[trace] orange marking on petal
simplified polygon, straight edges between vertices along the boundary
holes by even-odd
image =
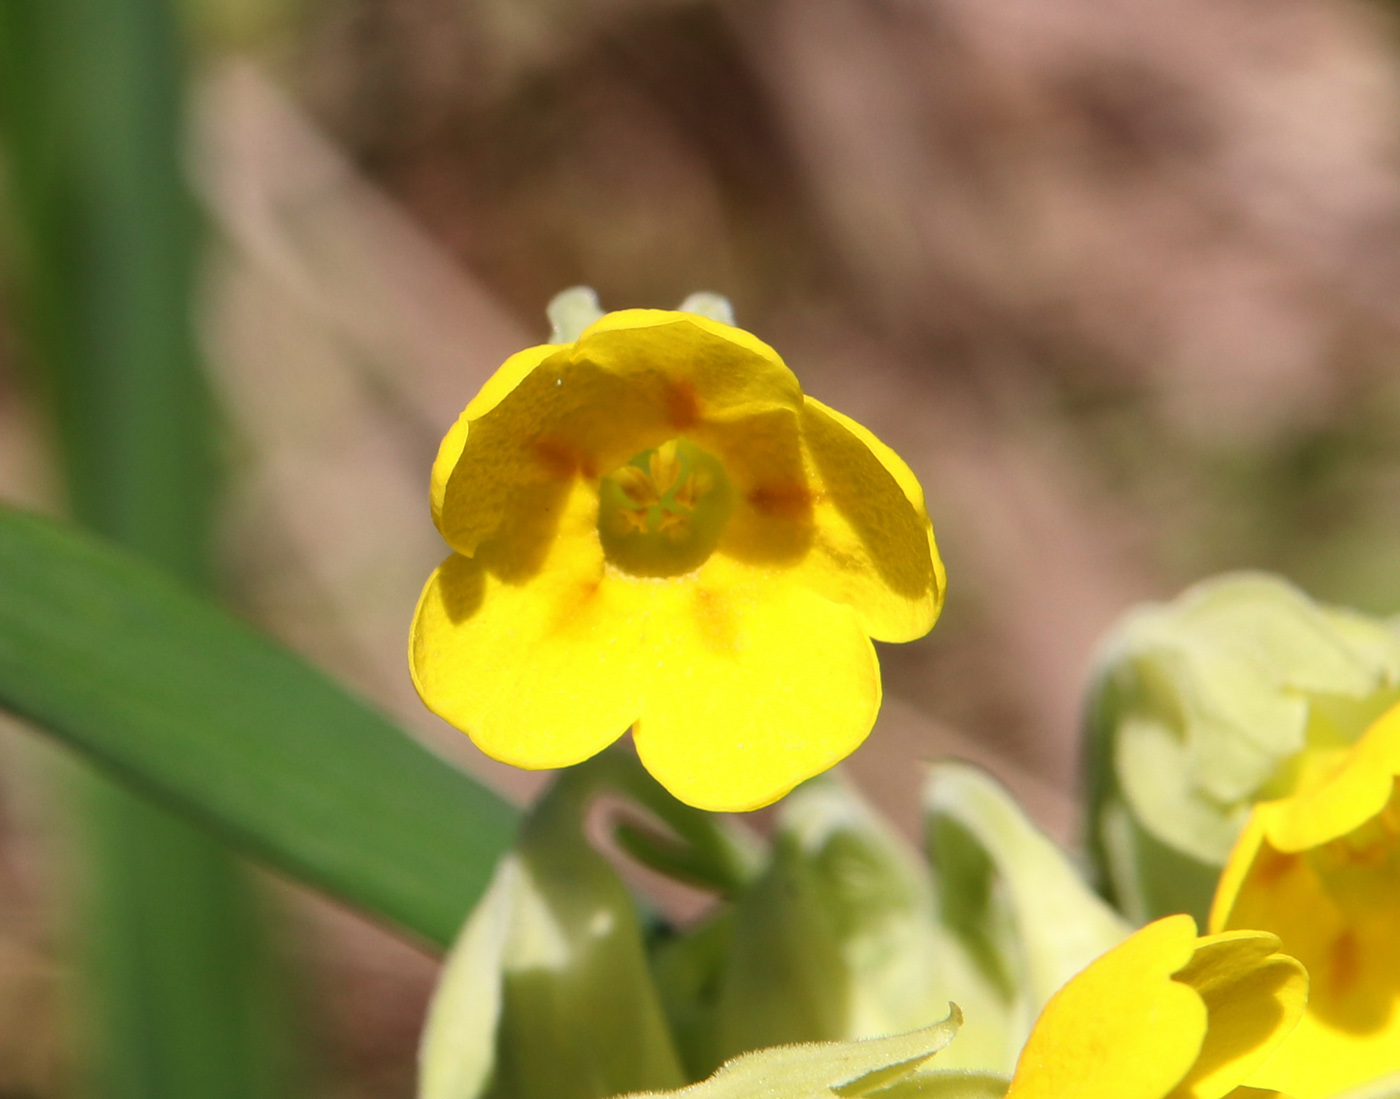
[[[536,458],[551,477],[557,480],[568,480],[581,471],[590,476],[591,463],[576,447],[568,443],[554,439],[542,438],[534,441],[533,448]]]
[[[692,383],[684,379],[670,381],[667,387],[665,397],[668,415],[673,426],[680,430],[685,430],[693,426],[699,419],[699,404],[697,395]]]
[[[1349,929],[1339,934],[1332,944],[1328,961],[1328,969],[1329,991],[1335,995],[1344,994],[1355,983],[1360,971],[1360,962],[1358,945],[1355,933]]]
[[[1265,844],[1260,849],[1254,869],[1254,876],[1261,887],[1271,887],[1295,868],[1300,858],[1299,854],[1280,852]]]
[[[589,606],[597,597],[602,585],[602,577],[580,581],[573,589],[561,594],[553,616],[552,633],[562,633],[579,624],[588,610]]]
[[[727,598],[723,595],[698,586],[695,591],[694,608],[701,636],[711,649],[718,652],[736,652],[738,648],[738,635],[734,613]]]
[[[792,520],[803,520],[809,517],[812,509],[812,495],[806,485],[801,483],[759,485],[748,493],[747,500],[758,511],[778,518]]]

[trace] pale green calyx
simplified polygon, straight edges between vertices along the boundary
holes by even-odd
[[[733,306],[727,297],[713,292],[701,291],[690,294],[678,307],[680,311],[691,313],[732,326],[736,323]]]
[[[1179,909],[1202,917],[1215,881],[1254,801],[1287,794],[1304,753],[1354,742],[1372,719],[1400,697],[1400,636],[1384,622],[1349,610],[1320,605],[1282,578],[1260,573],[1229,574],[1192,587],[1171,603],[1146,605],[1130,613],[1101,646],[1089,709],[1089,836],[1104,881],[1130,915],[1143,920]]]
[[[575,286],[560,292],[547,304],[546,313],[551,325],[551,333],[548,342],[552,344],[574,343],[586,328],[604,315],[596,290],[587,286]]]
[[[1009,1054],[1002,1061],[969,1066],[1011,1073],[1024,1040],[1051,996],[1078,971],[1126,938],[1132,928],[1092,891],[1062,851],[1029,819],[1001,785],[980,769],[964,763],[948,762],[931,766],[923,797],[928,846],[941,905],[941,920],[995,979],[1000,991],[1005,1046]]]
[[[781,1099],[864,1099],[868,1096],[890,1094],[887,1090],[916,1071],[953,1040],[963,1019],[956,1005],[949,1004],[947,1019],[911,1033],[856,1041],[808,1043],[766,1048],[744,1054],[725,1063],[711,1077],[677,1091],[642,1093],[650,1099]]]
[[[626,1092],[685,1095],[693,1099],[1000,1099],[1034,1019],[1063,981],[1123,938],[1128,928],[1090,890],[1064,855],[1024,814],[999,784],[967,764],[933,766],[925,795],[928,853],[926,861],[835,772],[804,783],[780,804],[771,841],[764,844],[728,819],[683,806],[646,775],[635,755],[613,749],[561,774],[527,819],[520,841],[469,920],[445,966],[423,1039],[420,1099],[604,1099]],[[654,915],[645,925],[612,863],[587,840],[590,807],[601,793],[612,800],[611,835],[617,846],[658,873],[713,892],[716,903],[698,923],[677,927]]]
[[[546,313],[551,325],[551,332],[548,342],[552,344],[574,343],[584,330],[604,315],[597,292],[591,287],[579,285],[561,291],[547,304]],[[709,291],[699,291],[689,295],[679,306],[679,310],[731,325],[735,323],[734,309],[728,297]]]

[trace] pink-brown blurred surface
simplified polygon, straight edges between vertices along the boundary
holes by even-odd
[[[1400,57],[1388,8],[1325,0],[747,0],[319,0],[301,7],[208,0],[189,9],[197,65],[189,163],[211,227],[199,326],[220,405],[228,474],[221,549],[227,593],[239,609],[376,701],[437,749],[522,801],[542,779],[493,764],[419,706],[404,668],[405,631],[420,584],[445,551],[426,514],[427,469],[441,432],[507,353],[545,338],[544,304],[560,288],[587,282],[609,306],[672,306],[698,288],[730,295],[740,323],[777,347],[811,392],[861,420],[904,455],[922,479],[951,577],[946,617],[927,640],[881,650],[887,700],[878,727],[848,769],[909,834],[917,827],[918,760],[954,753],[991,766],[1057,838],[1074,841],[1077,711],[1096,638],[1129,605],[1226,566],[1279,568],[1322,597],[1390,613],[1400,608],[1400,328]],[[285,890],[326,1096],[409,1096],[414,1039],[434,964],[356,917]],[[42,751],[19,729],[3,737],[6,841],[0,866],[0,1025],[0,1070],[0,1093],[53,1095],[61,1058],[48,1037],[62,963],[53,950],[57,887],[46,869]],[[10,369],[0,392],[0,495],[59,509],[43,426]]]

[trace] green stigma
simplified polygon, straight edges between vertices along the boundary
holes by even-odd
[[[733,489],[721,463],[714,456],[682,438],[643,452],[600,480],[598,530],[606,558],[619,569],[637,576],[659,577],[680,575],[698,568],[714,550],[733,508]]]

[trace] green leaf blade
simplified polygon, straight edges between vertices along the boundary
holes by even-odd
[[[0,507],[0,704],[88,755],[130,784],[291,874],[443,946],[450,942],[514,835],[518,813],[507,803],[406,736],[386,719],[292,655],[137,561],[58,524]]]

